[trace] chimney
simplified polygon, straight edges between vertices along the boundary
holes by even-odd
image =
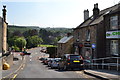
[[[84,21],[88,19],[89,17],[89,13],[88,9],[86,10],[84,10]]]
[[[95,5],[94,3],[93,15],[93,17],[94,19],[98,17],[99,15],[100,9],[99,11],[98,4],[97,2]]]
[[[6,14],[7,10],[6,12],[6,6],[4,4],[3,7],[5,9],[2,9],[3,13],[3,19],[5,23],[6,21]]]

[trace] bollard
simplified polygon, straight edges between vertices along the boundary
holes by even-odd
[[[3,65],[3,70],[7,70],[11,67],[10,66],[9,64],[5,62]]]

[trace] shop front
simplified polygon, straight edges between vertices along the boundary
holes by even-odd
[[[114,56],[120,56],[120,30],[115,30],[117,31],[107,31],[106,34],[106,41],[107,47],[106,45],[107,49],[107,56],[111,57]]]
[[[83,47],[82,53],[84,53],[84,59],[91,60],[92,58],[92,52],[91,43],[85,42],[84,45],[84,49]]]
[[[82,50],[83,44],[81,43],[74,43],[74,54],[82,55]]]

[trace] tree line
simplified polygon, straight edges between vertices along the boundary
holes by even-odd
[[[27,49],[37,47],[38,45],[43,44],[49,44],[56,45],[59,40],[64,36],[64,33],[61,33],[61,31],[50,31],[43,28],[38,30],[39,29],[30,29],[25,31],[21,31],[17,29],[18,30],[11,31],[10,28],[8,28],[7,33],[7,38],[8,46],[17,51],[20,51],[24,48],[29,48]]]

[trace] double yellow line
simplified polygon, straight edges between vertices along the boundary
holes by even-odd
[[[18,72],[21,69],[25,67],[25,64],[23,60],[22,64],[19,67],[18,69],[12,73],[4,77],[1,79],[0,80],[4,80],[5,78],[9,78],[9,80],[11,79],[14,80],[17,77],[18,74],[17,73],[20,73]],[[14,75],[12,78],[9,78],[10,76]],[[24,57],[24,60],[25,60],[25,57]],[[15,74],[15,75],[14,74]]]

